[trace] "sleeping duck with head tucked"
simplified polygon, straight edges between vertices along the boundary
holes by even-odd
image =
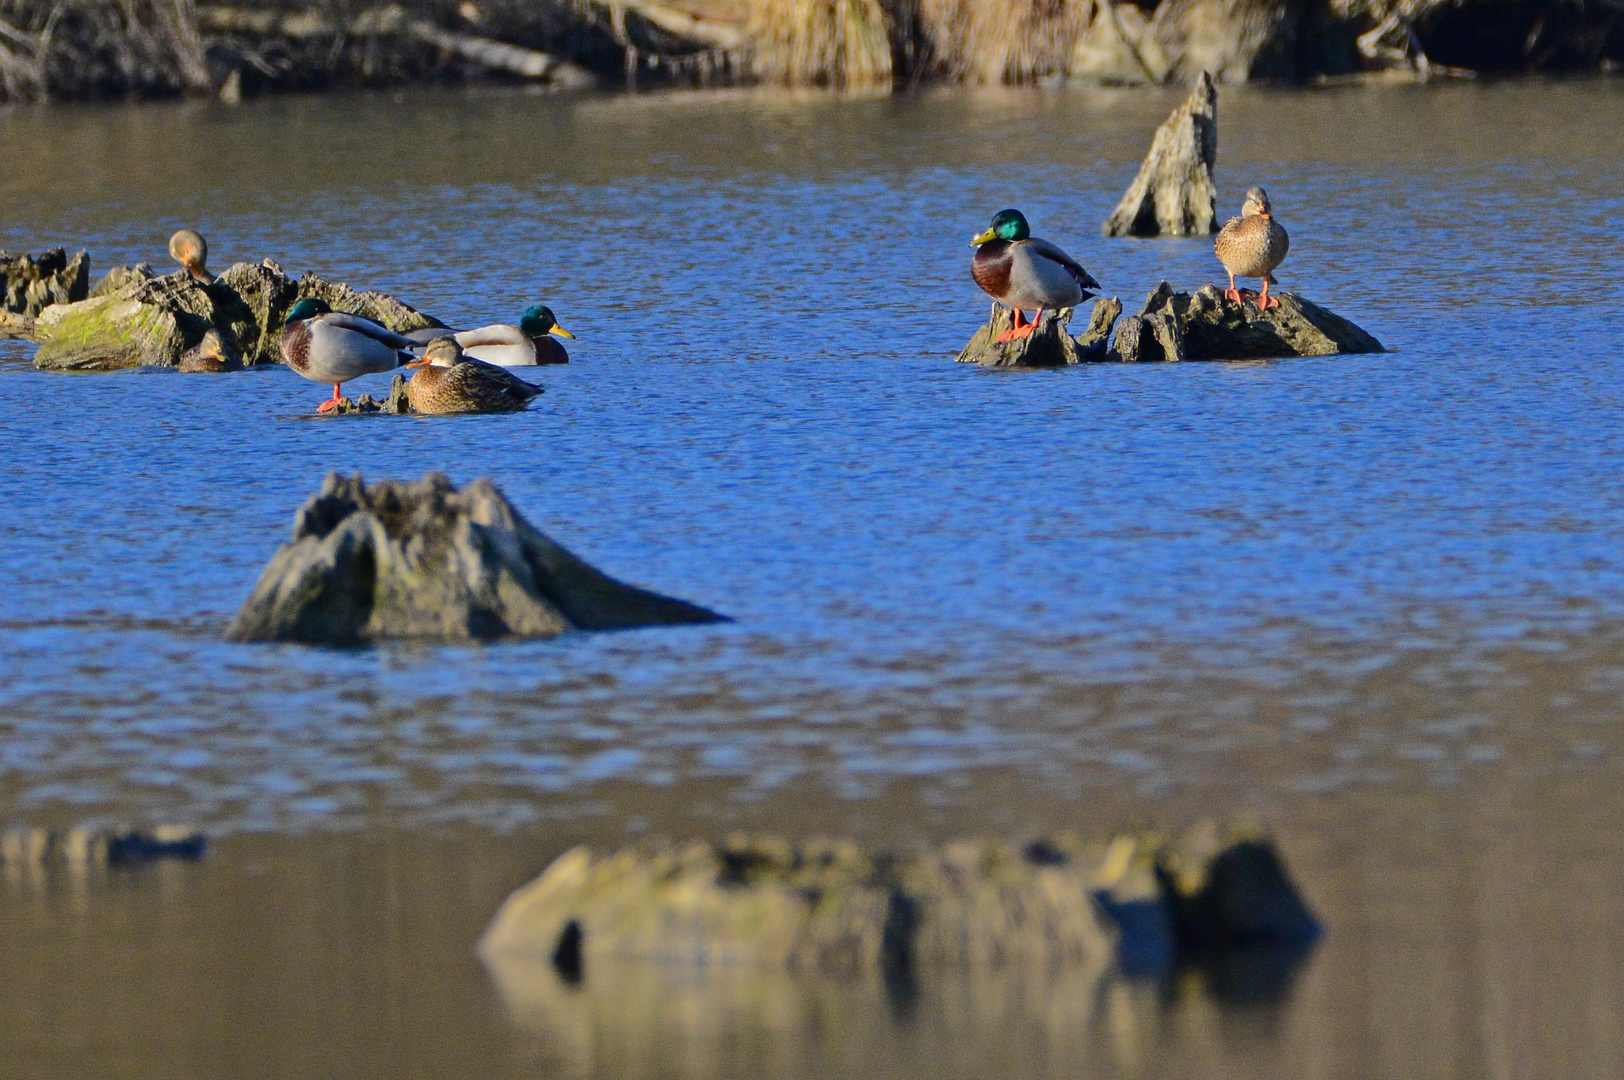
[[[1073,308],[1096,293],[1087,290],[1101,287],[1083,266],[1052,243],[1031,236],[1028,222],[1018,209],[1004,209],[994,216],[990,227],[971,239],[976,249],[970,270],[976,283],[996,301],[1014,310],[1013,327],[999,336],[999,342],[1028,337],[1035,328],[1044,309]],[[1023,309],[1035,309],[1037,313],[1031,323],[1023,323]]]

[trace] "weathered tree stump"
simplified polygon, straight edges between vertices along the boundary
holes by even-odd
[[[1151,149],[1132,183],[1102,227],[1106,236],[1202,235],[1216,231],[1216,190],[1212,173],[1216,156],[1216,91],[1209,73],[1201,71],[1187,100],[1156,130]]]
[[[1029,336],[1000,343],[995,339],[1013,326],[1013,311],[996,303],[992,305],[989,322],[979,329],[956,358],[956,362],[992,367],[1055,367],[1106,359],[1106,341],[1123,306],[1114,298],[1096,299],[1089,326],[1083,334],[1073,337],[1067,330],[1074,309],[1047,310],[1040,316],[1037,329]]]
[[[606,630],[644,626],[725,621],[705,608],[630,586],[603,575],[530,526],[487,478],[457,490],[444,475],[432,473],[417,483],[377,482],[329,474],[320,491],[296,513],[292,539],[275,554],[226,633],[236,641],[291,641],[317,645],[349,646],[389,639],[469,641],[509,637],[550,637],[572,629]]]
[[[1226,298],[1218,288],[1208,284],[1192,294],[1176,292],[1164,281],[1147,299],[1141,318],[1158,319],[1176,324],[1181,341],[1181,358],[1191,360],[1245,359],[1385,352],[1379,340],[1352,322],[1293,293],[1270,294],[1280,300],[1279,306],[1263,311],[1252,298],[1241,304]],[[1119,327],[1117,351],[1122,352],[1122,331]]]
[[[89,255],[82,250],[69,257],[63,248],[55,248],[38,255],[0,253],[0,300],[6,312],[33,317],[49,305],[85,300],[89,291]]]
[[[210,330],[217,331],[222,351],[236,354],[244,366],[279,362],[282,325],[288,311],[299,298],[316,297],[327,301],[334,309],[359,314],[399,332],[438,325],[438,321],[383,293],[358,291],[311,273],[292,280],[270,259],[257,264],[237,263],[205,286],[183,271],[155,277],[144,264],[110,273],[88,299],[45,307],[36,318],[10,317],[0,323],[0,332],[41,343],[33,361],[38,368],[57,370],[114,370],[135,366],[178,366],[185,355],[199,348]]]
[[[479,953],[492,967],[552,968],[574,981],[591,978],[595,965],[628,962],[704,968],[728,966],[789,970],[808,975],[878,973],[927,977],[940,973],[1108,964],[1114,950],[1159,945],[1165,960],[1248,944],[1309,945],[1319,933],[1318,924],[1285,872],[1271,841],[1253,828],[1224,832],[1207,822],[1178,838],[1128,833],[1100,843],[1068,833],[1020,845],[987,838],[911,853],[866,850],[849,840],[794,843],[778,837],[735,837],[722,844],[694,842],[677,847],[637,846],[608,856],[575,847],[507,899],[484,932]],[[1161,919],[1140,924],[1160,942],[1124,941],[1137,928],[1126,916],[1137,903],[1151,905]]]

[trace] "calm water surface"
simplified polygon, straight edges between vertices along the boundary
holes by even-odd
[[[216,379],[151,372],[67,376],[34,372],[26,345],[0,345],[7,468],[0,485],[0,820],[39,824],[189,820],[223,838],[208,863],[109,878],[13,873],[0,885],[0,1076],[1617,1076],[1624,1068],[1619,766],[1624,685],[1624,499],[1619,490],[1624,86],[1601,82],[1312,93],[1226,91],[1220,106],[1220,212],[1262,182],[1294,239],[1281,283],[1362,323],[1395,351],[1376,357],[1019,372],[972,371],[949,362],[987,311],[967,273],[968,237],[1013,204],[1133,308],[1163,277],[1186,288],[1219,280],[1207,241],[1102,241],[1097,232],[1174,97],[1147,92],[939,93],[874,102],[722,95],[558,100],[504,93],[20,111],[0,114],[0,247],[88,246],[97,269],[152,258],[182,223],[205,231],[217,266],[260,257],[397,294],[457,326],[506,317],[546,300],[581,340],[528,414],[460,419],[310,419],[323,390],[281,368]],[[503,996],[472,959],[472,942],[500,899],[568,844],[763,827],[901,841],[1245,812],[1270,821],[1332,934],[1283,997],[1240,1000],[1217,982],[969,986],[927,998],[910,1017],[866,1007],[860,988],[699,986],[608,1001],[589,985],[567,1007]],[[308,496],[331,469],[370,477],[492,476],[534,524],[612,574],[726,611],[734,624],[466,648],[396,647],[349,652],[222,644],[220,632]]]

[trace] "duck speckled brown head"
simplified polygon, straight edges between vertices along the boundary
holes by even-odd
[[[1242,217],[1260,216],[1267,217],[1272,216],[1272,210],[1268,194],[1263,188],[1255,186],[1247,190],[1241,212]]]

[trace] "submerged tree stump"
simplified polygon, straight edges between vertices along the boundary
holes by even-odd
[[[1138,357],[1144,359],[1232,360],[1239,359],[1319,356],[1338,354],[1378,353],[1386,350],[1376,338],[1349,320],[1291,292],[1275,294],[1281,304],[1263,312],[1251,298],[1241,304],[1225,297],[1220,289],[1208,284],[1192,294],[1176,292],[1164,281],[1148,298],[1140,319],[1176,325],[1179,343],[1179,356]],[[1123,331],[1129,319],[1119,328],[1116,350],[1128,359],[1123,346]]]
[[[228,639],[240,641],[291,641],[317,645],[348,646],[390,639],[469,641],[508,637],[550,637],[572,629],[606,630],[644,626],[725,621],[702,607],[626,585],[597,571],[529,525],[487,478],[457,490],[443,474],[431,473],[418,483],[375,482],[329,474],[320,491],[296,513],[292,539],[275,554],[227,631]]]
[[[992,367],[1055,367],[1106,359],[1106,341],[1112,326],[1123,307],[1116,298],[1098,298],[1094,304],[1089,326],[1083,334],[1073,337],[1067,330],[1073,312],[1070,308],[1044,312],[1040,317],[1037,329],[1029,336],[1000,343],[997,337],[1013,326],[1013,311],[999,304],[993,303],[988,323],[978,330],[957,357],[956,362]]]
[[[0,293],[5,312],[32,317],[51,304],[62,304],[85,300],[89,291],[89,255],[84,249],[69,257],[64,248],[55,248],[38,255],[0,253]]]
[[[1177,957],[1249,945],[1308,946],[1320,927],[1288,877],[1272,842],[1251,826],[1225,831],[1205,822],[1179,838],[1131,833],[1096,843],[1071,832],[1019,845],[996,839],[962,841],[911,853],[868,850],[851,841],[792,842],[772,836],[736,837],[722,843],[693,842],[675,847],[640,846],[606,856],[575,847],[505,901],[482,936],[479,953],[491,967],[589,981],[596,966],[612,963],[648,963],[699,969],[726,966],[846,975],[869,973],[916,977],[1012,968],[1042,970],[1067,965],[1107,966],[1114,952],[1157,950],[1168,965]]]
[[[114,370],[136,366],[178,366],[183,358],[199,349],[212,329],[218,335],[221,355],[235,355],[244,366],[279,362],[282,324],[295,301],[309,296],[325,300],[336,310],[357,313],[399,332],[441,325],[438,321],[383,293],[358,291],[311,273],[292,280],[270,259],[257,264],[237,263],[206,285],[184,272],[155,277],[144,264],[111,272],[97,284],[95,294],[72,303],[56,303],[41,310],[36,318],[16,317],[0,322],[0,333],[40,342],[34,361],[38,368],[57,370]]]
[[[1203,235],[1216,231],[1216,190],[1212,174],[1216,156],[1216,92],[1211,76],[1202,70],[1188,99],[1156,130],[1151,149],[1132,183],[1102,227],[1105,236]]]

